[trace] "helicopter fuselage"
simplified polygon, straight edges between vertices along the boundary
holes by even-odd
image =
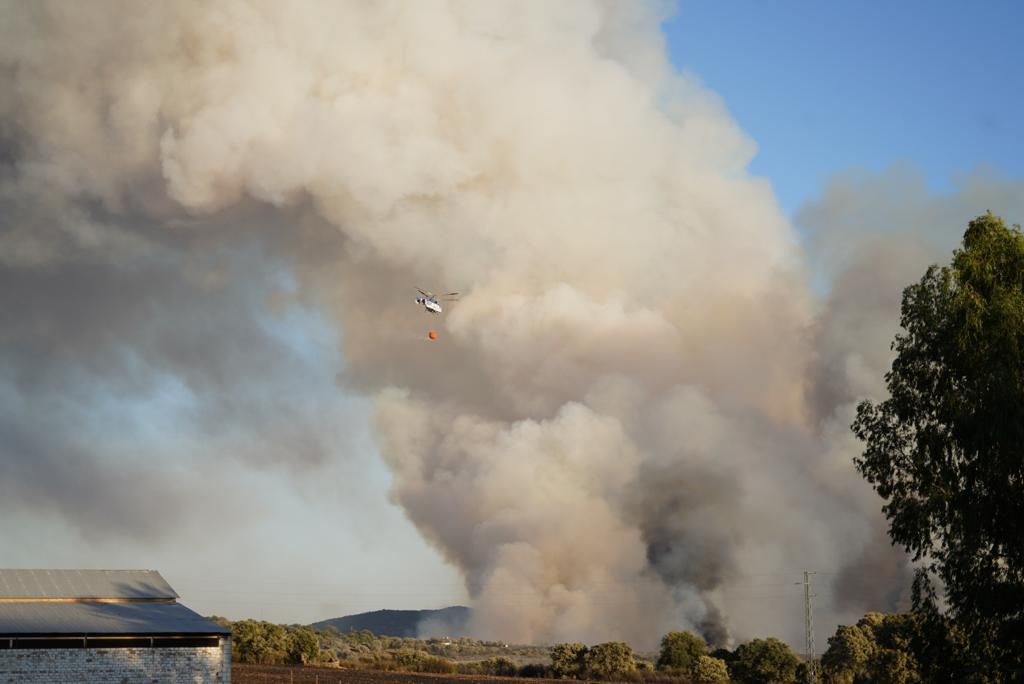
[[[428,312],[436,314],[442,313],[442,307],[436,299],[428,297],[417,297],[415,301],[424,307]]]

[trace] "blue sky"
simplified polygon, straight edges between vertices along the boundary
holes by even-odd
[[[896,162],[911,162],[921,167],[933,189],[940,192],[950,188],[950,179],[986,164],[1014,177],[1024,174],[1024,142],[1019,134],[1024,90],[1024,62],[1018,42],[1024,19],[1024,3],[1001,0],[981,3],[912,0],[898,3],[758,1],[732,2],[682,0],[674,17],[664,27],[673,64],[696,75],[722,97],[741,127],[760,146],[750,172],[770,178],[783,208],[790,216],[805,202],[814,197],[834,173],[856,167],[879,171]]]

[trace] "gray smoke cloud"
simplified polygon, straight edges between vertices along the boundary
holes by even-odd
[[[470,629],[478,636],[521,642],[622,639],[648,649],[669,629],[695,629],[717,644],[770,633],[800,643],[799,594],[791,594],[803,568],[822,570],[818,622],[830,626],[891,605],[906,582],[906,558],[888,548],[877,498],[853,470],[849,421],[856,399],[880,392],[901,289],[953,245],[967,218],[989,207],[1013,215],[1019,183],[971,178],[952,199],[937,200],[904,176],[839,180],[797,219],[811,238],[805,252],[766,183],[745,171],[755,149],[714,93],[669,67],[659,29],[663,5],[605,2],[159,3],[111,2],[41,2],[0,4],[0,261],[2,506],[58,505],[63,515],[128,537],[153,531],[160,517],[189,510],[197,496],[160,487],[147,479],[161,468],[143,457],[115,462],[150,507],[116,494],[109,461],[81,431],[80,402],[150,398],[171,385],[194,402],[179,418],[216,441],[231,436],[235,460],[254,465],[284,459],[302,469],[323,464],[339,418],[277,398],[298,396],[306,363],[265,322],[298,310],[324,312],[337,323],[345,364],[337,377],[342,389],[372,398],[378,448],[393,477],[391,496],[426,539],[463,574],[473,607]],[[412,304],[415,287],[465,293],[440,319],[429,319]],[[812,287],[810,263],[837,277],[822,302]],[[774,591],[768,603],[751,598],[750,587]],[[123,529],[109,523],[116,513],[133,514]],[[848,579],[880,570],[873,585]],[[435,344],[423,341],[428,325],[441,332]]]

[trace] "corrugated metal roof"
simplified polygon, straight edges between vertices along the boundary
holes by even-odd
[[[30,636],[127,635],[200,635],[229,634],[230,630],[224,628],[177,603],[149,602],[110,603],[106,602],[0,602],[0,637]]]
[[[57,599],[62,598],[85,599],[177,599],[178,595],[156,570],[122,570],[0,569],[0,600],[6,598],[29,599]]]

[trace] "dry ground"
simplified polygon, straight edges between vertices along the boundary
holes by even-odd
[[[233,663],[231,676],[233,684],[442,684],[446,682],[455,682],[459,684],[522,684],[552,682],[566,683],[561,680],[549,680],[450,674],[443,675],[414,673],[388,672],[349,669],[258,665]]]

